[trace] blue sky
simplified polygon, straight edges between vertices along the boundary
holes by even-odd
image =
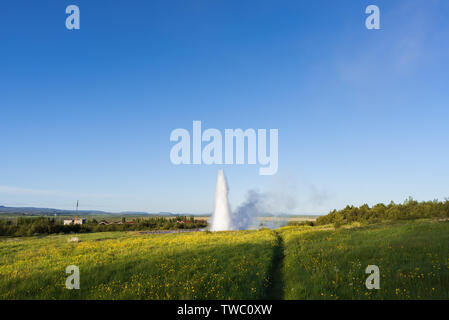
[[[154,1],[17,1],[4,2],[0,11],[0,108],[1,114],[0,205],[72,208],[79,198],[81,209],[166,211],[203,213],[212,211],[217,169],[224,168],[229,183],[231,207],[236,208],[251,188],[272,194],[280,210],[292,213],[322,213],[351,204],[403,201],[408,195],[422,201],[449,197],[449,130],[448,126],[449,110],[449,2],[441,0],[301,1],[236,1],[232,0]],[[258,176],[259,165],[225,166],[174,166],[170,161],[170,132],[177,128],[191,129],[193,120],[201,120],[204,128],[279,128],[279,170],[275,176]],[[371,4],[379,5],[381,12],[381,30],[366,30],[364,9]],[[81,30],[65,29],[65,6],[77,4],[81,12]]]

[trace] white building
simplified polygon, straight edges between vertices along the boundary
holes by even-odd
[[[65,225],[76,224],[84,224],[86,223],[86,219],[84,218],[77,218],[73,219],[67,219],[63,220],[63,224]]]

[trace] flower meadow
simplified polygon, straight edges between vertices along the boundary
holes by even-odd
[[[70,236],[54,235],[44,237],[12,238],[0,240],[0,299],[243,299],[258,299],[264,296],[269,285],[269,274],[276,237],[273,231],[259,231],[221,232],[217,233],[201,232],[174,234],[159,234],[143,235],[133,232],[78,234],[79,242],[74,243],[67,241]],[[68,265],[77,265],[80,271],[80,290],[68,290],[65,286],[66,276],[65,270]]]
[[[274,230],[261,230],[222,232],[197,232],[166,234],[142,234],[138,232],[109,232],[76,234],[78,241],[69,241],[74,235],[53,235],[0,239],[0,299],[267,299],[449,299],[449,221],[427,220],[416,220],[362,226],[355,224],[336,229],[331,225],[315,227],[305,226],[289,226]],[[378,265],[380,272],[380,289],[368,290],[364,284],[368,276],[364,271],[368,265]],[[67,290],[65,284],[68,275],[65,271],[68,265],[77,265],[80,271],[80,289]]]
[[[309,227],[284,229],[282,234],[285,244],[285,258],[283,262],[284,299],[406,299],[449,299],[449,222],[418,220],[417,221],[383,224],[361,227],[353,227],[334,230],[324,228],[320,231]],[[364,272],[368,265],[378,265],[380,272],[380,289],[368,290],[364,284],[369,275]]]

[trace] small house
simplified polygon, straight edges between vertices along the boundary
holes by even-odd
[[[84,218],[77,218],[73,219],[64,219],[63,222],[64,225],[79,224],[85,224],[87,220]]]

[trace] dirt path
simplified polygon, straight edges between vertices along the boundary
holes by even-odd
[[[274,249],[273,263],[270,275],[270,280],[271,284],[267,291],[267,299],[278,300],[282,300],[284,297],[284,286],[283,279],[282,270],[284,255],[284,243],[282,237],[276,231],[277,243]]]

